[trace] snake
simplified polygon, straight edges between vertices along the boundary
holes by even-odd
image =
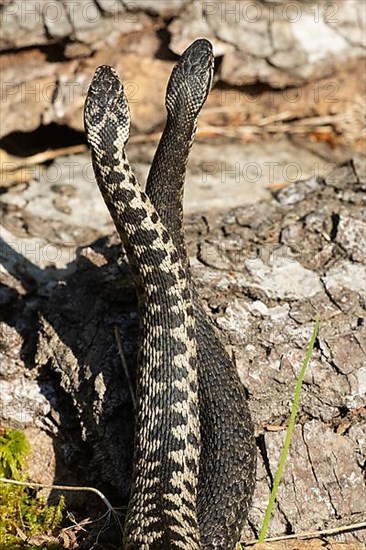
[[[254,430],[245,391],[236,369],[201,301],[192,277],[184,237],[183,200],[187,161],[196,132],[198,116],[211,89],[214,61],[211,42],[202,38],[196,40],[184,51],[173,69],[168,83],[165,102],[167,114],[166,123],[151,166],[144,192],[133,172],[126,153],[126,146],[130,132],[130,112],[123,85],[114,69],[106,64],[97,68],[88,91],[84,108],[84,124],[97,183],[120,237],[128,258],[137,291],[139,314],[139,335],[137,365],[137,397],[133,479],[121,546],[129,550],[200,549],[231,550],[239,539],[251,504],[255,483],[256,461]]]

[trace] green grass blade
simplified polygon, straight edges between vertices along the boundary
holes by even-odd
[[[289,423],[286,435],[284,446],[275,478],[272,490],[259,536],[258,542],[263,542],[265,538],[277,492],[282,476],[290,445],[292,435],[297,413],[301,389],[306,369],[310,360],[315,342],[318,332],[320,317],[318,313],[317,315],[313,331],[304,362],[300,371],[296,386]]]

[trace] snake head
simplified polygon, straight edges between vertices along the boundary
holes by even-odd
[[[214,57],[212,49],[212,45],[207,39],[197,39],[184,51],[176,65],[174,67],[168,84],[166,96],[166,107],[169,115],[174,117],[181,116],[183,112],[192,120],[196,119],[207,97],[211,87],[213,75]]]
[[[103,65],[96,69],[87,94],[84,111],[84,121],[87,137],[90,145],[107,146],[119,142],[122,147],[128,139],[130,124],[130,116],[128,104],[125,96],[123,86],[115,70],[111,66]]]

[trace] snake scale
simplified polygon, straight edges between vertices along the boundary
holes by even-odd
[[[166,97],[167,121],[150,170],[145,193],[141,190],[127,159],[125,148],[129,136],[130,114],[122,83],[112,67],[104,66],[97,68],[86,98],[84,115],[86,132],[97,182],[125,248],[136,284],[140,316],[137,386],[137,409],[133,482],[123,536],[123,549],[212,549],[231,550],[239,538],[250,505],[255,479],[255,447],[252,423],[243,387],[236,371],[200,301],[192,279],[184,240],[183,219],[183,190],[188,157],[194,138],[198,115],[210,90],[213,71],[212,45],[206,39],[198,39],[187,48],[173,69],[168,85]]]

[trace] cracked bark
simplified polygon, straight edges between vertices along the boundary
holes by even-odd
[[[314,5],[307,2],[293,3],[299,12],[296,17],[287,12],[287,2],[250,2],[258,14],[254,19],[245,1],[231,2],[188,0],[117,2],[74,2],[46,0],[27,2],[15,1],[0,5],[0,14],[3,25],[0,46],[2,53],[2,91],[8,107],[2,111],[1,137],[19,129],[16,122],[22,117],[25,131],[32,131],[41,124],[65,124],[78,130],[82,130],[82,108],[85,90],[97,64],[108,63],[124,74],[128,74],[136,93],[134,98],[144,102],[144,110],[134,105],[133,125],[136,131],[152,131],[164,121],[163,99],[166,78],[171,67],[171,59],[198,36],[205,36],[213,42],[216,56],[222,60],[216,76],[222,83],[240,87],[261,84],[273,91],[293,89],[326,77],[335,85],[333,75],[338,72],[341,60],[343,66],[358,67],[366,52],[363,41],[362,14],[357,0],[327,2],[320,0]],[[322,102],[322,109],[332,113],[340,106],[339,90],[326,94],[325,102],[314,99],[312,109],[305,103],[304,107],[312,116]],[[137,85],[144,70],[150,79],[149,94],[142,98]],[[329,25],[328,5],[336,7],[337,15]],[[159,100],[155,102],[150,97],[152,80]],[[323,39],[313,46],[312,33]],[[343,88],[351,86],[349,77],[344,79]],[[309,87],[309,96],[320,92]],[[285,109],[293,107],[289,99]],[[140,68],[144,59],[145,69]],[[344,95],[348,99],[353,92]]]
[[[312,178],[281,190],[272,201],[241,207],[222,215],[193,216],[187,222],[187,238],[194,274],[203,299],[235,360],[247,391],[256,425],[259,459],[257,490],[245,537],[259,532],[282,445],[299,367],[303,359],[317,310],[323,319],[318,341],[304,383],[297,429],[269,534],[341,525],[365,517],[364,467],[366,456],[365,423],[365,328],[362,321],[365,311],[363,276],[365,227],[362,196],[366,188],[364,159],[359,158],[333,171],[325,181]],[[6,239],[19,253],[2,244],[4,275],[0,288],[2,348],[0,386],[3,402],[0,411],[1,422],[25,427],[34,446],[52,458],[48,466],[38,457],[31,461],[34,481],[81,482],[98,484],[118,504],[128,498],[133,430],[131,400],[114,339],[114,325],[118,324],[129,367],[133,373],[136,353],[137,311],[134,289],[116,237],[100,239],[112,228],[81,224],[74,218],[48,220],[42,211],[42,189],[35,198],[19,197],[23,202],[19,208],[11,200],[2,213]],[[236,39],[228,32],[231,20],[221,21],[222,2],[212,3],[211,15],[202,17],[202,1],[135,1],[129,11],[126,3],[98,0],[94,5],[98,25],[79,15],[72,19],[64,1],[58,3],[62,12],[57,26],[44,19],[44,2],[39,2],[41,17],[28,19],[26,32],[21,24],[21,2],[10,3],[19,7],[17,16],[6,15],[7,6],[1,5],[2,18],[10,17],[2,35],[2,74],[9,93],[2,102],[2,136],[17,130],[29,131],[51,122],[82,130],[82,107],[87,83],[97,64],[110,63],[133,84],[139,83],[136,102],[131,101],[133,132],[151,132],[164,122],[163,96],[173,57],[200,34],[212,40],[221,63],[216,74],[222,85],[265,86],[264,103],[268,100],[276,113],[294,108],[288,101],[280,103],[272,91],[302,86],[303,101],[296,104],[296,117],[315,114],[342,113],[349,97],[356,95],[363,84],[356,71],[365,50],[360,40],[359,2],[331,2],[339,8],[338,22],[330,26],[324,17],[318,26],[334,38],[320,47],[318,62],[308,52],[309,43],[298,35],[305,18],[292,25],[280,14],[286,2],[275,2],[275,21],[266,23],[262,36],[263,19],[249,24],[243,16],[235,26]],[[38,236],[58,246],[66,258],[69,252],[64,242],[94,243],[81,248],[66,270],[42,257],[39,265],[32,264],[22,256],[21,239],[36,250]],[[312,83],[326,74],[333,83],[335,70],[346,64],[336,102],[329,105],[315,100]],[[61,190],[54,209],[84,215],[86,196],[72,196],[72,188]],[[225,95],[219,86],[209,95],[209,105],[234,106],[239,96],[244,111],[247,95]],[[38,88],[55,90],[51,97],[40,93],[36,102],[30,92]],[[300,3],[302,13],[314,18],[313,3]],[[263,106],[251,105],[254,122],[263,117]],[[344,38],[341,54],[331,49],[339,34]],[[26,211],[27,199],[41,206]],[[363,532],[343,538],[365,540]],[[99,211],[90,210],[85,216],[98,217]],[[273,2],[261,2],[261,9]],[[328,3],[319,2],[319,10]]]
[[[363,196],[366,188],[360,179],[365,166],[358,159],[337,170],[336,193],[334,175],[327,180],[299,182],[279,192],[272,201],[243,207],[219,216],[194,217],[187,224],[187,238],[194,276],[202,298],[226,342],[228,351],[235,357],[241,379],[246,388],[256,426],[259,464],[256,493],[245,536],[250,538],[259,530],[282,448],[298,371],[303,360],[317,310],[321,315],[321,325],[316,348],[305,376],[297,425],[270,529],[270,535],[342,525],[363,519],[366,498],[363,465],[366,458],[364,372],[365,351],[358,341],[363,341],[365,300],[360,258],[353,255],[359,239],[353,232],[344,248],[333,239],[331,252],[314,259],[314,251],[327,246],[333,216],[346,210],[353,219],[361,221]],[[131,469],[131,450],[133,435],[133,411],[127,383],[122,370],[114,336],[114,325],[118,324],[129,368],[134,372],[138,323],[134,288],[117,237],[98,239],[90,247],[81,247],[76,260],[65,275],[47,266],[43,271],[20,257],[9,256],[4,261],[6,277],[0,293],[4,314],[0,329],[3,335],[2,395],[7,406],[1,409],[1,421],[29,428],[37,425],[43,434],[53,432],[52,440],[55,450],[55,479],[97,484],[119,503],[127,499]],[[280,248],[287,245],[289,235],[296,238],[295,255]],[[209,242],[209,262],[205,265],[196,259]],[[342,536],[348,540],[364,540],[363,533]],[[29,272],[35,275],[29,287]],[[344,295],[351,306],[345,308]],[[219,269],[222,262],[230,269]]]

